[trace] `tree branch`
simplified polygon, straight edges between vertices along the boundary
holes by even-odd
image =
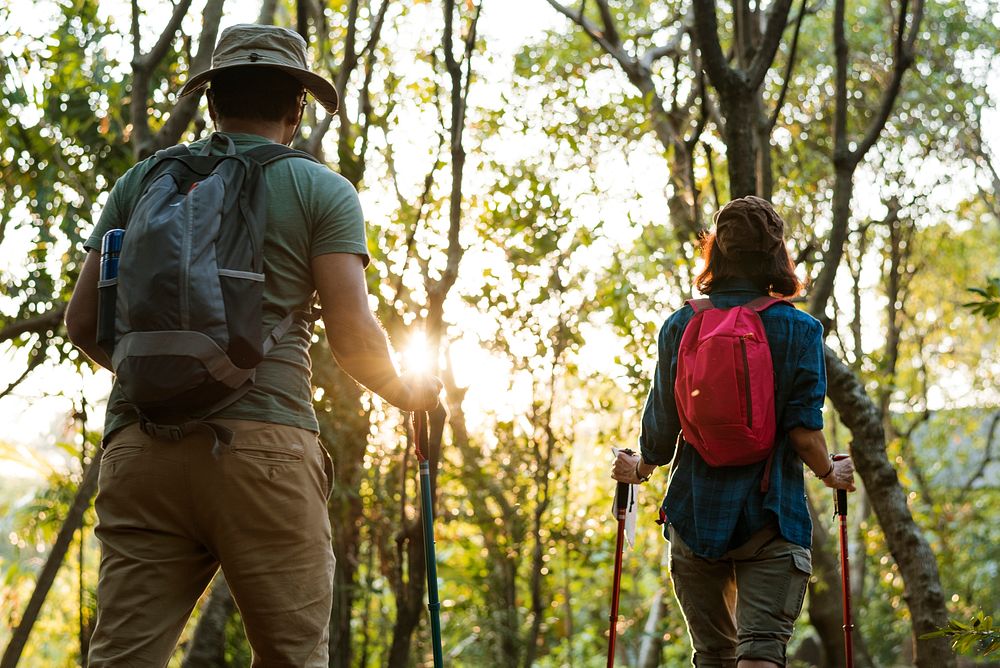
[[[191,60],[188,74],[189,78],[209,69],[218,34],[218,30],[223,14],[225,0],[207,0],[202,15],[202,29],[199,39],[197,52]],[[160,147],[170,146],[179,142],[183,134],[197,113],[201,95],[189,95],[179,100],[172,109],[168,118],[156,136],[156,145]]]
[[[191,0],[181,0],[175,5],[170,19],[158,38],[153,48],[144,56],[140,56],[140,65],[150,72],[165,57],[172,41],[191,5]]]
[[[595,0],[601,16],[604,27],[604,32],[609,42],[617,46],[621,44],[621,41],[608,5],[607,0]]]
[[[887,455],[882,416],[868,395],[864,385],[828,346],[824,352],[828,376],[828,395],[841,419],[852,435],[850,450],[880,525],[883,529],[887,546],[897,564],[905,585],[905,598],[911,617],[917,665],[938,665],[942,668],[954,666],[954,657],[946,640],[920,638],[947,623],[947,612],[936,557],[914,520],[907,501],[907,496]]]
[[[464,252],[460,242],[462,191],[462,181],[466,153],[463,144],[463,136],[466,113],[469,80],[466,76],[463,84],[462,63],[466,64],[471,75],[471,54],[474,47],[478,22],[482,8],[482,1],[477,5],[465,40],[462,62],[456,61],[453,49],[453,23],[454,9],[453,2],[445,2],[445,26],[443,44],[446,66],[451,82],[451,133],[452,181],[449,205],[449,225],[446,267],[440,279],[432,286],[428,286],[429,302],[428,320],[432,323],[432,330],[439,324],[444,297],[457,279],[459,265]]]
[[[690,8],[681,21],[678,30],[664,45],[651,47],[645,50],[638,60],[640,67],[647,71],[651,70],[653,63],[664,56],[672,54],[678,54],[680,50],[681,44],[685,35],[692,31],[694,20],[694,10]]]
[[[45,359],[45,348],[47,344],[47,337],[42,336],[34,345],[27,364],[21,375],[0,392],[0,399],[6,397],[28,377],[32,371],[38,367]]]
[[[41,334],[61,327],[67,304],[63,303],[56,306],[43,314],[15,321],[0,330],[0,342],[2,342],[16,338],[26,333],[37,333]]]
[[[131,29],[133,42],[132,78],[130,112],[133,140],[133,153],[138,157],[145,157],[155,150],[155,140],[149,128],[149,111],[148,98],[151,74],[165,56],[178,29],[191,4],[191,0],[179,0],[175,6],[168,22],[151,51],[143,56],[141,52],[138,0],[133,0]]]
[[[384,0],[380,7],[375,19],[370,36],[362,51],[362,55],[373,53],[375,48],[380,40],[380,37],[389,5],[390,0]]]
[[[744,80],[728,63],[727,59],[721,48],[718,32],[715,0],[695,0],[693,4],[695,18],[694,29],[704,68],[713,84],[717,90],[744,86]]]
[[[351,0],[348,9],[348,20],[347,31],[344,44],[344,55],[338,77],[338,84],[346,87],[347,79],[358,64],[358,57],[356,49],[357,31],[357,22],[359,11],[359,0]]]
[[[425,176],[423,188],[416,211],[416,217],[412,226],[407,234],[405,245],[405,252],[403,265],[399,273],[393,293],[393,302],[397,300],[403,289],[403,281],[406,267],[411,256],[416,234],[423,219],[423,213],[430,196],[434,182],[434,175],[441,166],[440,152],[444,142],[444,133],[438,133],[439,142],[435,153],[437,157],[432,167]],[[390,154],[389,162],[393,165],[393,161]],[[395,175],[395,169],[391,170]]]
[[[797,54],[797,48],[801,29],[804,18],[807,13],[807,0],[802,0],[799,14],[796,20],[792,42],[790,46],[788,58],[782,86],[771,117],[768,122],[769,134],[777,124],[791,80]]]
[[[923,14],[923,0],[915,0],[909,36],[904,39],[904,34],[906,29],[908,0],[902,0],[900,10],[894,47],[894,61],[890,81],[880,100],[878,111],[867,129],[863,138],[851,155],[851,159],[857,164],[878,140],[893,109],[905,72],[914,62],[913,45],[918,34]]]
[[[308,0],[297,0],[295,4],[295,13],[296,31],[308,45],[309,41],[309,37],[308,30],[311,8]]]
[[[585,16],[581,10],[579,13],[572,11],[555,0],[546,0],[548,4],[575,23],[596,43],[606,52],[622,64],[632,61],[624,51],[608,40],[600,29]]]
[[[750,64],[747,71],[747,86],[749,90],[755,90],[760,87],[773,61],[785,29],[792,2],[792,0],[774,0],[769,11],[770,15],[765,32]]]
[[[961,505],[977,480],[984,476],[986,469],[993,460],[993,447],[996,440],[998,426],[1000,426],[1000,410],[994,413],[990,426],[987,431],[987,438],[984,450],[984,456],[982,461],[973,474],[962,487],[957,499],[956,504]]]
[[[462,101],[460,106],[461,112],[460,125],[464,128],[468,106],[467,102],[470,89],[471,79],[473,69],[471,61],[476,39],[478,22],[481,15],[482,3],[477,6],[464,46],[463,62],[466,68],[464,80],[462,84]]]
[[[980,185],[977,189],[983,201],[992,211],[996,220],[1000,223],[1000,202],[998,198],[1000,194],[1000,176],[989,153],[984,145],[982,135],[981,109],[977,108],[976,113],[976,119],[971,129],[971,136],[965,143],[973,155],[975,163],[983,170],[990,181],[992,190],[990,191]]]

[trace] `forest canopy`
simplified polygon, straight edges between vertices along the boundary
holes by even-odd
[[[372,262],[366,273],[372,303],[404,367],[422,366],[445,381],[441,408],[429,416],[444,651],[454,666],[604,666],[614,546],[610,447],[633,447],[656,359],[656,335],[665,318],[695,293],[699,241],[718,209],[731,199],[752,193],[771,200],[786,222],[789,249],[807,289],[795,304],[824,323],[829,386],[824,431],[831,450],[852,453],[860,477],[850,516],[857,666],[962,666],[947,637],[924,637],[953,621],[1000,613],[1000,392],[997,304],[1000,300],[1000,11],[986,0],[773,0],[769,3],[704,0],[132,0],[0,0],[0,416],[9,425],[0,436],[0,641],[6,666],[76,666],[93,631],[98,555],[92,503],[110,375],[73,348],[62,322],[89,236],[117,177],[159,149],[204,137],[214,129],[202,96],[177,96],[188,77],[207,68],[220,30],[239,22],[275,23],[306,37],[313,67],[336,84],[343,104],[335,115],[310,100],[294,144],[347,178],[361,193]],[[317,323],[312,352],[314,403],[336,476],[330,506],[336,567],[331,667],[430,665],[416,466],[406,417],[340,371]],[[667,578],[666,544],[653,521],[668,478],[661,468],[640,492],[639,540],[625,558],[618,646],[621,666],[677,666],[689,661],[690,644]],[[837,543],[829,491],[809,480],[815,570],[790,649],[793,665],[843,666]],[[249,665],[249,650],[224,580],[216,578],[183,634],[173,665]],[[983,662],[984,645],[968,642],[962,661]]]

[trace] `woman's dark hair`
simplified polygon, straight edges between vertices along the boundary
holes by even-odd
[[[258,120],[272,122],[294,119],[298,111],[303,90],[302,84],[295,78],[279,70],[260,66],[241,66],[221,70],[212,76],[209,94],[217,117],[224,119]]]
[[[695,280],[695,285],[703,294],[711,294],[721,281],[732,278],[744,278],[750,280],[760,289],[768,293],[785,298],[793,297],[799,293],[803,286],[795,274],[795,267],[783,243],[772,253],[756,251],[746,251],[735,253],[735,257],[727,257],[720,251],[715,232],[701,237],[701,252],[706,266]]]

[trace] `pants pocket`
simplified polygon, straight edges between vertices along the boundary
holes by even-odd
[[[268,464],[294,463],[301,462],[303,458],[301,447],[297,449],[289,446],[280,448],[271,445],[259,444],[245,444],[234,445],[232,450],[233,454],[241,458]]]
[[[334,482],[334,470],[332,458],[330,454],[318,439],[317,444],[322,460],[323,470],[326,486],[326,499],[328,502],[333,492]]]
[[[133,462],[142,462],[136,458],[145,453],[149,448],[148,439],[136,428],[130,426],[118,431],[103,448],[100,465],[100,472],[102,477],[115,476],[125,467]]]
[[[792,551],[791,556],[791,571],[789,583],[786,594],[783,611],[786,616],[795,619],[801,612],[808,583],[812,573],[812,569],[810,556],[804,551]]]

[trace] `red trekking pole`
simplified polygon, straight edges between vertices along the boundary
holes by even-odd
[[[844,626],[844,636],[846,667],[853,668],[854,664],[852,632],[853,624],[851,609],[848,546],[847,511],[847,491],[839,488],[835,493],[835,515],[839,516],[840,532],[840,549],[841,563],[843,612]],[[833,456],[833,461],[845,459],[848,455],[838,454]]]
[[[615,506],[615,513],[617,521],[617,535],[611,608],[607,668],[613,668],[615,657],[616,629],[618,617],[620,587],[624,541],[625,521],[627,510],[629,494],[629,484],[619,482],[616,487]]]

